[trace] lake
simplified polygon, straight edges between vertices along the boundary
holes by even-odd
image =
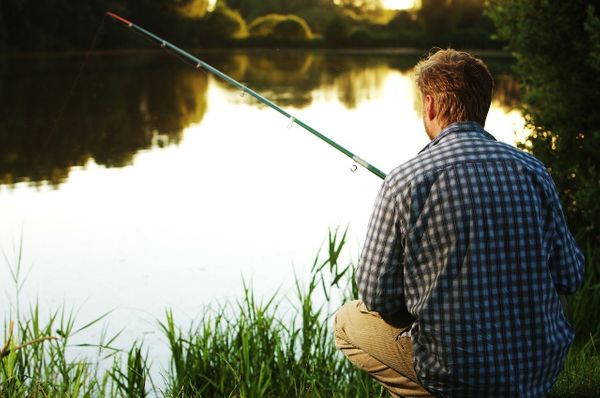
[[[205,307],[241,297],[243,279],[261,296],[269,296],[279,289],[281,297],[294,297],[293,280],[305,277],[330,229],[349,227],[344,263],[356,263],[380,179],[361,167],[353,173],[353,161],[296,125],[290,128],[288,119],[204,72],[193,69],[169,54],[151,50],[93,54],[86,61],[83,55],[8,57],[0,61],[0,248],[5,258],[0,268],[0,292],[5,296],[0,311],[3,319],[14,318],[17,304],[22,312],[37,302],[43,313],[61,307],[77,309],[81,325],[114,308],[107,320],[114,329],[125,329],[124,340],[157,333],[156,321],[171,307],[182,325],[200,315]],[[411,70],[423,53],[407,51],[337,51],[248,50],[199,52],[197,56],[270,99],[349,150],[386,172],[415,155],[428,142],[422,125]],[[497,139],[511,143],[523,132],[524,120],[514,108],[518,100],[518,87],[510,72],[511,58],[483,54],[497,80],[494,98],[486,127]],[[16,269],[21,251],[19,282],[24,282],[18,294],[10,273]]]

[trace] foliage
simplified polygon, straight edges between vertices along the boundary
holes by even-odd
[[[325,32],[325,39],[330,43],[334,44],[338,44],[344,42],[349,37],[351,30],[352,26],[348,19],[341,15],[336,15],[328,22]]]
[[[173,6],[176,11],[180,14],[185,17],[194,18],[200,18],[204,17],[207,12],[208,8],[208,0],[175,0]]]
[[[364,27],[359,27],[352,30],[349,36],[349,40],[352,45],[361,46],[367,45],[375,40],[375,36],[371,29]]]
[[[600,244],[600,163],[600,113],[595,102],[600,91],[600,21],[597,8],[585,1],[537,0],[496,0],[491,2],[489,14],[497,25],[499,37],[507,40],[517,60],[516,71],[522,83],[523,97],[523,110],[528,126],[532,132],[523,146],[528,149],[548,167],[559,190],[569,223],[580,243],[590,242],[593,246]]]
[[[248,29],[251,37],[268,38],[279,40],[289,40],[294,41],[303,40],[307,40],[312,37],[312,33],[307,23],[300,17],[293,15],[269,14],[256,19],[249,24]]]
[[[264,302],[256,299],[250,288],[244,286],[244,296],[240,301],[205,312],[197,325],[191,325],[184,330],[176,325],[173,313],[169,309],[160,325],[170,352],[169,368],[163,373],[164,386],[156,386],[151,377],[151,364],[141,342],[134,342],[127,351],[116,348],[120,333],[109,336],[104,330],[97,344],[74,344],[73,338],[97,325],[110,314],[105,314],[81,326],[77,326],[75,313],[63,310],[52,312],[46,321],[42,321],[38,308],[34,307],[27,316],[18,316],[18,330],[13,340],[31,341],[55,334],[61,339],[42,342],[17,349],[15,343],[3,345],[11,350],[0,356],[0,397],[6,398],[67,396],[72,398],[103,397],[192,397],[208,396],[273,397],[384,397],[385,393],[382,388],[348,361],[335,349],[330,325],[336,299],[355,299],[358,294],[352,265],[340,265],[340,257],[346,241],[346,232],[332,231],[328,237],[325,259],[316,256],[306,285],[296,281],[296,301],[279,292]],[[551,394],[551,398],[593,396],[600,387],[600,359],[597,336],[585,336],[577,341],[567,357],[564,368]],[[586,322],[599,325],[600,313],[590,310],[590,302],[574,300],[568,303],[576,325],[584,325],[579,317],[589,318]],[[600,272],[598,250],[588,248],[587,258],[592,259],[595,272]],[[90,358],[74,355],[74,349],[92,348],[95,356]],[[597,306],[600,289],[588,286]],[[11,274],[19,275],[19,253]],[[4,324],[5,337],[13,335]],[[284,303],[292,308],[284,311],[279,308]],[[23,282],[17,277],[15,284]],[[330,303],[322,306],[316,302]]]
[[[147,354],[142,353],[142,349],[136,341],[126,356],[126,368],[124,371],[120,362],[116,361],[106,374],[112,379],[112,390],[116,389],[121,397],[135,397],[144,398],[149,396],[149,384],[153,384],[149,374],[150,368],[147,359]]]
[[[201,21],[203,29],[203,38],[209,38],[213,40],[240,38],[247,36],[247,27],[245,22],[238,11],[233,10],[223,5],[219,5],[211,12],[207,16],[204,21]]]
[[[307,40],[312,37],[312,33],[306,21],[299,17],[293,15],[278,23],[275,27],[273,33],[274,37],[278,39],[296,41]]]
[[[100,37],[93,48],[124,48],[140,46],[140,42],[121,34],[118,29],[100,29],[106,10],[113,11],[174,42],[196,47],[243,45],[275,45],[306,46],[309,39],[311,46],[331,45],[350,46],[405,46],[426,48],[447,45],[473,47],[490,45],[490,40],[482,40],[480,36],[488,37],[493,27],[487,18],[481,16],[483,2],[479,0],[423,0],[423,8],[415,20],[416,12],[397,12],[383,8],[382,0],[217,0],[215,12],[208,12],[209,0],[93,0],[85,1],[59,0],[36,2],[32,0],[0,2],[0,51],[37,51],[86,50],[98,32]],[[300,21],[288,21],[278,28],[278,32],[258,39],[238,40],[247,37],[244,23],[269,14],[295,15],[303,19],[308,25]],[[342,27],[342,32],[334,32],[334,27]],[[427,28],[427,35],[423,33],[423,27]],[[455,29],[458,35],[451,36]],[[463,34],[464,29],[472,30]],[[322,36],[329,37],[323,42]]]
[[[331,19],[340,14],[340,13],[344,11],[336,7],[313,7],[309,8],[304,8],[295,14],[304,19],[310,27],[312,32],[315,34],[319,34],[323,35],[327,26]]]
[[[280,14],[269,14],[264,16],[259,17],[253,20],[248,26],[249,33],[251,37],[267,37],[272,35],[276,25],[287,17]]]
[[[6,39],[7,33],[4,20],[3,8],[2,8],[0,4],[0,51],[4,49],[6,49],[7,45]]]
[[[226,306],[206,314],[198,326],[192,325],[187,331],[183,331],[175,325],[173,314],[169,310],[161,327],[167,338],[172,355],[168,379],[167,395],[198,396],[239,396],[243,397],[284,396],[332,396],[336,397],[359,396],[379,396],[382,390],[341,357],[334,346],[328,320],[330,315],[323,307],[314,304],[315,296],[320,290],[327,300],[333,299],[332,293],[349,292],[350,286],[345,286],[351,267],[340,267],[338,260],[346,238],[346,231],[341,236],[336,232],[330,232],[327,248],[327,258],[323,261],[317,256],[314,261],[307,287],[296,283],[297,300],[293,305],[292,315],[287,315],[277,309],[281,303],[275,295],[265,302],[258,302],[251,291],[245,286],[243,299],[233,306]]]
[[[282,396],[381,397],[383,390],[364,373],[355,368],[336,351],[330,326],[330,308],[315,304],[315,300],[334,300],[334,294],[352,295],[356,288],[347,280],[352,274],[352,267],[339,265],[339,258],[346,241],[346,231],[329,233],[326,258],[315,257],[307,285],[296,282],[296,299],[285,312],[277,309],[284,302],[278,294],[265,302],[258,301],[249,288],[244,287],[244,297],[235,304],[224,305],[213,311],[206,311],[199,325],[191,325],[185,332],[176,325],[171,311],[167,311],[165,319],[160,326],[170,350],[170,366],[164,375],[164,387],[157,387],[150,376],[150,363],[141,343],[135,342],[127,352],[114,347],[119,334],[108,337],[103,332],[99,344],[79,344],[97,350],[97,358],[73,357],[72,337],[98,324],[107,314],[77,328],[74,314],[62,311],[53,314],[43,326],[37,308],[24,320],[19,321],[19,336],[24,339],[48,335],[57,330],[61,340],[10,351],[8,355],[0,357],[0,397],[7,398],[59,396],[79,397],[131,397],[234,396],[249,397]],[[113,361],[109,367],[105,361]]]
[[[461,13],[460,0],[422,0],[418,15],[419,20],[426,32],[433,35],[449,32],[455,29],[460,19]]]
[[[481,0],[421,0],[421,7],[417,12],[418,20],[426,33],[433,37],[463,30],[475,30],[484,37],[475,40],[475,43],[485,43],[486,38],[494,33],[494,25],[484,13],[485,2]]]
[[[12,338],[36,343],[19,348],[13,343],[9,352],[0,356],[0,397],[13,398],[28,396],[33,397],[63,396],[78,397],[116,396],[114,389],[108,384],[108,374],[101,375],[98,368],[82,360],[67,360],[67,354],[72,338],[95,325],[106,317],[108,313],[76,329],[75,313],[62,310],[51,313],[47,321],[43,323],[37,306],[31,309],[26,320],[19,318],[16,332],[12,336],[12,330],[8,330],[8,341]],[[110,345],[118,335],[108,337],[103,333],[100,344],[93,347],[98,349],[98,355],[112,357],[117,353]],[[53,340],[48,341],[50,335]]]
[[[598,346],[600,342],[597,338],[587,338],[584,342],[578,344],[571,348],[568,354],[562,371],[556,383],[553,388],[549,398],[565,398],[596,397],[600,388],[600,352]]]
[[[415,13],[405,10],[401,10],[396,13],[388,23],[386,27],[389,31],[408,30],[413,31],[419,29],[419,25],[417,21]]]
[[[383,4],[382,0],[336,0],[335,3],[340,7],[349,9],[355,11],[371,10],[375,10],[383,8]]]
[[[304,9],[313,8],[330,8],[333,4],[333,0],[226,0],[227,5],[233,9],[238,10],[246,20],[253,20],[261,16],[269,14],[295,14]]]
[[[460,17],[458,25],[460,27],[471,27],[478,24],[484,16],[485,2],[481,0],[461,0],[459,5],[460,9]]]
[[[91,1],[79,2],[56,1],[50,2],[20,1],[6,1],[0,2],[0,22],[4,21],[1,29],[6,32],[5,41],[8,50],[33,50],[41,48],[48,50],[61,49],[66,43],[81,48],[86,48],[89,44],[96,28],[107,8],[120,9],[120,7],[113,7],[116,1],[90,0]]]

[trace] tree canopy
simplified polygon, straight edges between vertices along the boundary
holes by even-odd
[[[384,9],[384,0],[217,0],[215,9],[209,10],[210,0],[90,0],[84,1],[62,0],[42,1],[0,1],[0,51],[47,51],[88,49],[106,11],[113,11],[150,29],[157,34],[191,46],[231,46],[247,38],[247,25],[259,17],[272,14],[293,15],[303,20],[291,19],[278,28],[277,40],[249,38],[245,44],[275,45],[310,42],[317,45],[353,46],[416,47],[446,46],[450,44],[473,48],[496,46],[490,38],[493,31],[492,24],[481,24],[483,0],[421,0],[422,10],[418,13],[414,10],[401,12],[399,18],[394,18],[395,11]],[[140,43],[123,37],[117,30],[104,29],[96,42],[96,48],[132,47]],[[307,36],[309,40],[296,40]]]
[[[498,28],[498,35],[506,40],[517,58],[516,71],[522,83],[523,99],[523,111],[532,134],[523,145],[548,166],[561,194],[570,224],[582,241],[589,241],[596,245],[600,242],[600,135],[600,113],[597,108],[597,97],[600,90],[600,26],[599,9],[585,0],[493,0],[489,13]]]

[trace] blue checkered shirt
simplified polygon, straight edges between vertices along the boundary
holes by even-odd
[[[509,145],[497,141],[477,123],[468,122],[449,125],[413,159],[393,170],[385,179],[377,197],[356,276],[362,299],[370,310],[388,314],[404,308],[416,319],[410,331],[414,349],[414,368],[420,383],[438,397],[541,397],[550,390],[559,373],[574,335],[562,311],[559,294],[573,294],[583,279],[583,257],[567,227],[554,184],[544,165],[532,156]]]

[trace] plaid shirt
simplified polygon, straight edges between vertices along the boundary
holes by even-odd
[[[583,257],[567,227],[552,179],[541,162],[530,155],[497,141],[477,123],[454,123],[445,129],[414,158],[391,172],[384,181],[376,201],[356,276],[360,292],[368,309],[384,313],[394,312],[406,307],[416,320],[411,329],[415,371],[421,384],[437,396],[500,397],[539,397],[548,392],[556,379],[574,335],[563,314],[559,294],[573,294],[583,279]]]

